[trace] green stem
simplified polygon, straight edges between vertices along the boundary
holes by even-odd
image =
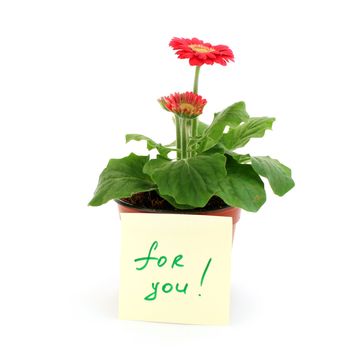
[[[198,94],[198,83],[200,70],[200,66],[196,66],[195,71],[195,76],[194,81],[193,92],[196,94]]]
[[[197,118],[195,118],[191,120],[190,135],[193,138],[197,136],[198,125],[198,121]],[[194,83],[193,88],[193,93],[198,94],[198,86],[200,70],[200,66],[196,66],[195,71]],[[196,155],[196,152],[192,150],[191,155],[192,157]]]
[[[187,119],[186,122],[187,139],[187,158],[191,158],[192,157],[192,153],[189,147],[188,146],[192,131],[192,121],[191,119]]]
[[[186,119],[182,118],[181,119],[181,159],[187,159],[187,126]]]
[[[181,124],[181,119],[177,116],[175,115],[176,133],[176,140],[177,156],[177,160],[181,159]]]
[[[178,118],[180,119],[181,127],[181,159],[187,159],[191,157],[192,156],[191,151],[190,151],[188,146],[190,138],[191,128],[191,120],[184,118]]]
[[[197,136],[198,124],[198,120],[199,119],[195,118],[191,120],[191,137],[193,137],[193,138]],[[191,154],[192,156],[192,157],[196,155],[196,151],[194,149]]]

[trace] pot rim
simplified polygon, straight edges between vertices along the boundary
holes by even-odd
[[[214,209],[197,208],[184,210],[178,209],[180,210],[159,209],[153,209],[141,207],[134,205],[120,199],[115,199],[114,201],[120,205],[139,210],[144,212],[155,213],[155,212],[160,213],[180,213],[184,214],[189,213],[194,213],[215,212],[219,212],[224,211],[228,209],[239,209],[238,207],[234,207],[228,206],[228,205],[222,208]]]

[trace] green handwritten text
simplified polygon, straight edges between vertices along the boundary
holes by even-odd
[[[151,301],[156,300],[158,293],[158,289],[160,285],[160,282],[155,282],[157,283],[152,283],[152,292],[144,298],[144,300]],[[161,288],[162,291],[166,294],[167,294],[173,291],[174,287],[173,284],[169,283],[164,283]],[[186,294],[187,288],[188,288],[188,284],[187,282],[181,290],[179,284],[180,283],[176,283],[175,290],[176,292]]]
[[[141,262],[145,261],[143,265],[139,267],[136,267],[137,270],[141,270],[145,269],[148,265],[149,261],[153,261],[152,260],[157,262],[158,267],[162,267],[166,264],[168,260],[166,256],[160,256],[159,258],[151,256],[153,250],[156,250],[158,246],[158,241],[154,241],[151,246],[149,250],[148,255],[149,256],[145,257],[138,258],[134,260],[136,263],[141,261]],[[174,258],[172,263],[171,268],[174,268],[175,266],[179,267],[183,267],[184,265],[179,263],[181,259],[182,261],[183,255],[179,254]]]
[[[151,283],[151,292],[143,298],[147,301],[153,301],[157,299],[159,293],[170,294],[168,293],[182,294],[186,294],[190,284],[183,282],[182,286],[178,283],[162,282],[159,281]],[[135,264],[142,263],[136,267],[136,270],[141,271],[147,268],[152,260],[153,260],[160,269],[168,263],[168,257],[164,255],[157,257],[158,256],[153,256],[158,247],[158,241],[154,241],[149,248],[147,256],[142,257],[134,259]],[[167,265],[172,269],[176,267],[181,268],[185,266],[181,262],[183,258],[183,254],[178,254],[172,259],[172,263]],[[212,260],[212,258],[209,258],[202,274],[200,282],[200,287],[202,287],[208,270]],[[197,294],[200,296],[202,294]]]

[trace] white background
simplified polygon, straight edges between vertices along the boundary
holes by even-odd
[[[0,230],[0,349],[112,349],[138,347],[145,349],[212,349],[349,349],[350,304],[349,267],[349,175],[348,171],[350,54],[348,33],[350,29],[346,0],[254,1],[91,1],[87,0],[33,1],[2,0],[0,7],[0,179]],[[206,118],[235,101],[245,100],[251,116],[275,116],[277,121],[264,140],[254,140],[246,150],[257,155],[271,155],[292,167],[297,187],[284,198],[275,197],[269,190],[267,203],[257,214],[243,213],[233,247],[232,296],[232,324],[225,327],[185,326],[117,320],[119,241],[120,237],[117,207],[112,203],[100,208],[86,207],[96,185],[99,174],[110,158],[122,157],[132,150],[142,152],[142,145],[124,145],[124,134],[130,132],[143,133],[161,141],[172,141],[173,126],[169,114],[159,108],[156,99],[171,92],[191,90],[194,71],[185,60],[178,60],[167,44],[173,36],[196,37],[217,44],[226,44],[232,48],[237,60],[228,66],[203,66],[199,92],[208,99]]]

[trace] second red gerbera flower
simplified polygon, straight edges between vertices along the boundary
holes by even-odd
[[[167,97],[163,97],[158,100],[162,107],[168,111],[170,111],[177,115],[181,117],[188,118],[194,118],[202,114],[203,109],[207,102],[207,101],[200,96],[192,92],[187,92],[183,93],[174,93]]]
[[[228,46],[222,45],[213,45],[209,43],[204,43],[203,41],[196,38],[189,39],[181,38],[174,37],[169,44],[176,52],[176,53],[180,59],[189,59],[190,65],[195,66],[201,66],[205,64],[213,65],[215,62],[224,66],[230,61],[234,61],[234,56],[232,50]]]

